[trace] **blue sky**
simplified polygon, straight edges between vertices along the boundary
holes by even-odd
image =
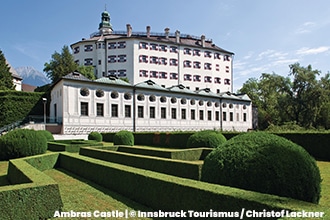
[[[330,2],[326,0],[268,0],[226,0],[168,0],[164,1],[144,0],[33,0],[3,0],[1,5],[0,12],[1,27],[0,38],[0,48],[13,67],[31,66],[42,72],[45,63],[50,61],[52,54],[56,51],[60,52],[62,47],[71,44],[89,36],[92,32],[97,31],[101,13],[106,6],[111,16],[111,22],[114,30],[125,30],[128,23],[132,25],[133,31],[144,31],[149,24],[152,32],[163,32],[166,27],[170,28],[170,33],[178,30],[182,33],[198,36],[205,34],[207,38],[211,38],[216,45],[235,53],[234,62],[234,93],[249,78],[254,77],[259,78],[262,73],[273,73],[288,76],[290,64],[298,62],[303,66],[311,64],[313,68],[321,71],[321,77],[330,70],[329,64],[330,52]]]

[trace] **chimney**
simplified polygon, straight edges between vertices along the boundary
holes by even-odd
[[[170,29],[169,28],[165,28],[164,30],[165,32],[165,36],[167,40],[169,37],[169,33]]]
[[[127,37],[131,37],[132,33],[132,28],[130,24],[128,24],[126,25],[127,29]]]
[[[204,47],[205,47],[205,35],[201,35],[201,46]]]
[[[180,43],[180,31],[177,30],[175,33],[176,39],[176,43]]]
[[[150,37],[150,28],[151,30],[150,26],[147,26],[146,29],[147,33],[147,37]]]

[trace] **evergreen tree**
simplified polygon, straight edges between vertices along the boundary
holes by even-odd
[[[8,90],[8,89],[12,90],[15,88],[13,82],[12,75],[10,71],[10,68],[6,62],[5,56],[4,55],[0,49],[0,90]]]
[[[69,50],[69,47],[65,45],[62,49],[61,53],[56,52],[52,55],[52,59],[49,63],[45,63],[43,71],[47,74],[48,78],[52,80],[53,83],[62,77],[78,69],[78,65],[74,62],[74,59],[72,55]]]

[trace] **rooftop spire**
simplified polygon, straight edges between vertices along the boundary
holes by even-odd
[[[99,28],[100,34],[111,34],[112,30],[113,31],[110,21],[110,15],[106,10],[106,4],[105,7],[105,11],[102,12],[101,17],[101,23],[99,24]]]

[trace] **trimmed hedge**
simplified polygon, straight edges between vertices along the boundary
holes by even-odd
[[[60,153],[60,167],[89,180],[123,195],[124,196],[149,207],[155,210],[169,211],[188,210],[211,212],[220,215],[219,218],[224,218],[225,212],[231,212],[239,217],[240,212],[243,208],[246,210],[251,210],[263,212],[265,210],[270,211],[295,210],[299,211],[304,210],[323,211],[324,207],[318,206],[305,202],[282,197],[217,185],[208,183],[164,174],[103,161],[79,155],[74,155],[66,153]]]
[[[11,91],[0,91],[0,127],[10,124],[14,122],[23,120],[29,115],[43,115],[43,106],[42,97],[45,96],[45,93],[37,92],[33,92]]]
[[[114,135],[113,140],[114,145],[126,145],[133,146],[134,144],[134,137],[132,132],[124,130],[118,132]]]
[[[166,158],[153,157],[149,156],[141,155],[137,155],[129,153],[119,152],[88,148],[81,148],[79,154],[85,156],[125,165],[158,172],[176,176],[186,178],[198,180],[200,179],[200,172],[202,167],[202,163],[191,162],[189,161],[174,160]]]
[[[98,142],[102,142],[102,135],[98,132],[91,132],[88,136],[88,140],[94,140]]]
[[[47,149],[47,141],[46,136],[42,133],[34,130],[24,129],[17,129],[12,131],[11,131],[6,134],[0,138],[0,160],[6,160],[16,158],[41,154],[45,153]]]
[[[7,178],[13,185],[0,187],[0,213],[1,219],[47,219],[53,216],[55,211],[62,209],[63,205],[60,194],[58,184],[51,178],[38,169],[52,169],[55,161],[57,162],[58,154],[46,154],[48,155],[37,156],[19,159],[11,160],[9,162]],[[36,168],[32,165],[37,165],[38,161],[44,164]],[[48,160],[52,161],[52,163],[46,162]]]
[[[236,136],[213,151],[205,158],[202,170],[202,180],[208,182],[250,190],[292,198],[314,203],[319,203],[321,187],[320,185],[321,181],[320,173],[315,160],[303,148],[284,138],[264,132],[251,132]]]
[[[54,141],[54,137],[53,137],[52,133],[47,130],[40,130],[36,131],[38,132],[45,136],[48,142],[49,141]]]
[[[226,141],[226,139],[220,132],[212,130],[204,130],[195,133],[188,138],[187,144],[187,148],[193,148],[204,147],[215,148],[217,147]]]
[[[58,140],[60,141],[48,142],[48,150],[53,151],[59,151],[76,152],[74,153],[79,152],[79,151],[81,147],[98,146],[103,146],[103,143],[95,141],[96,140]]]

